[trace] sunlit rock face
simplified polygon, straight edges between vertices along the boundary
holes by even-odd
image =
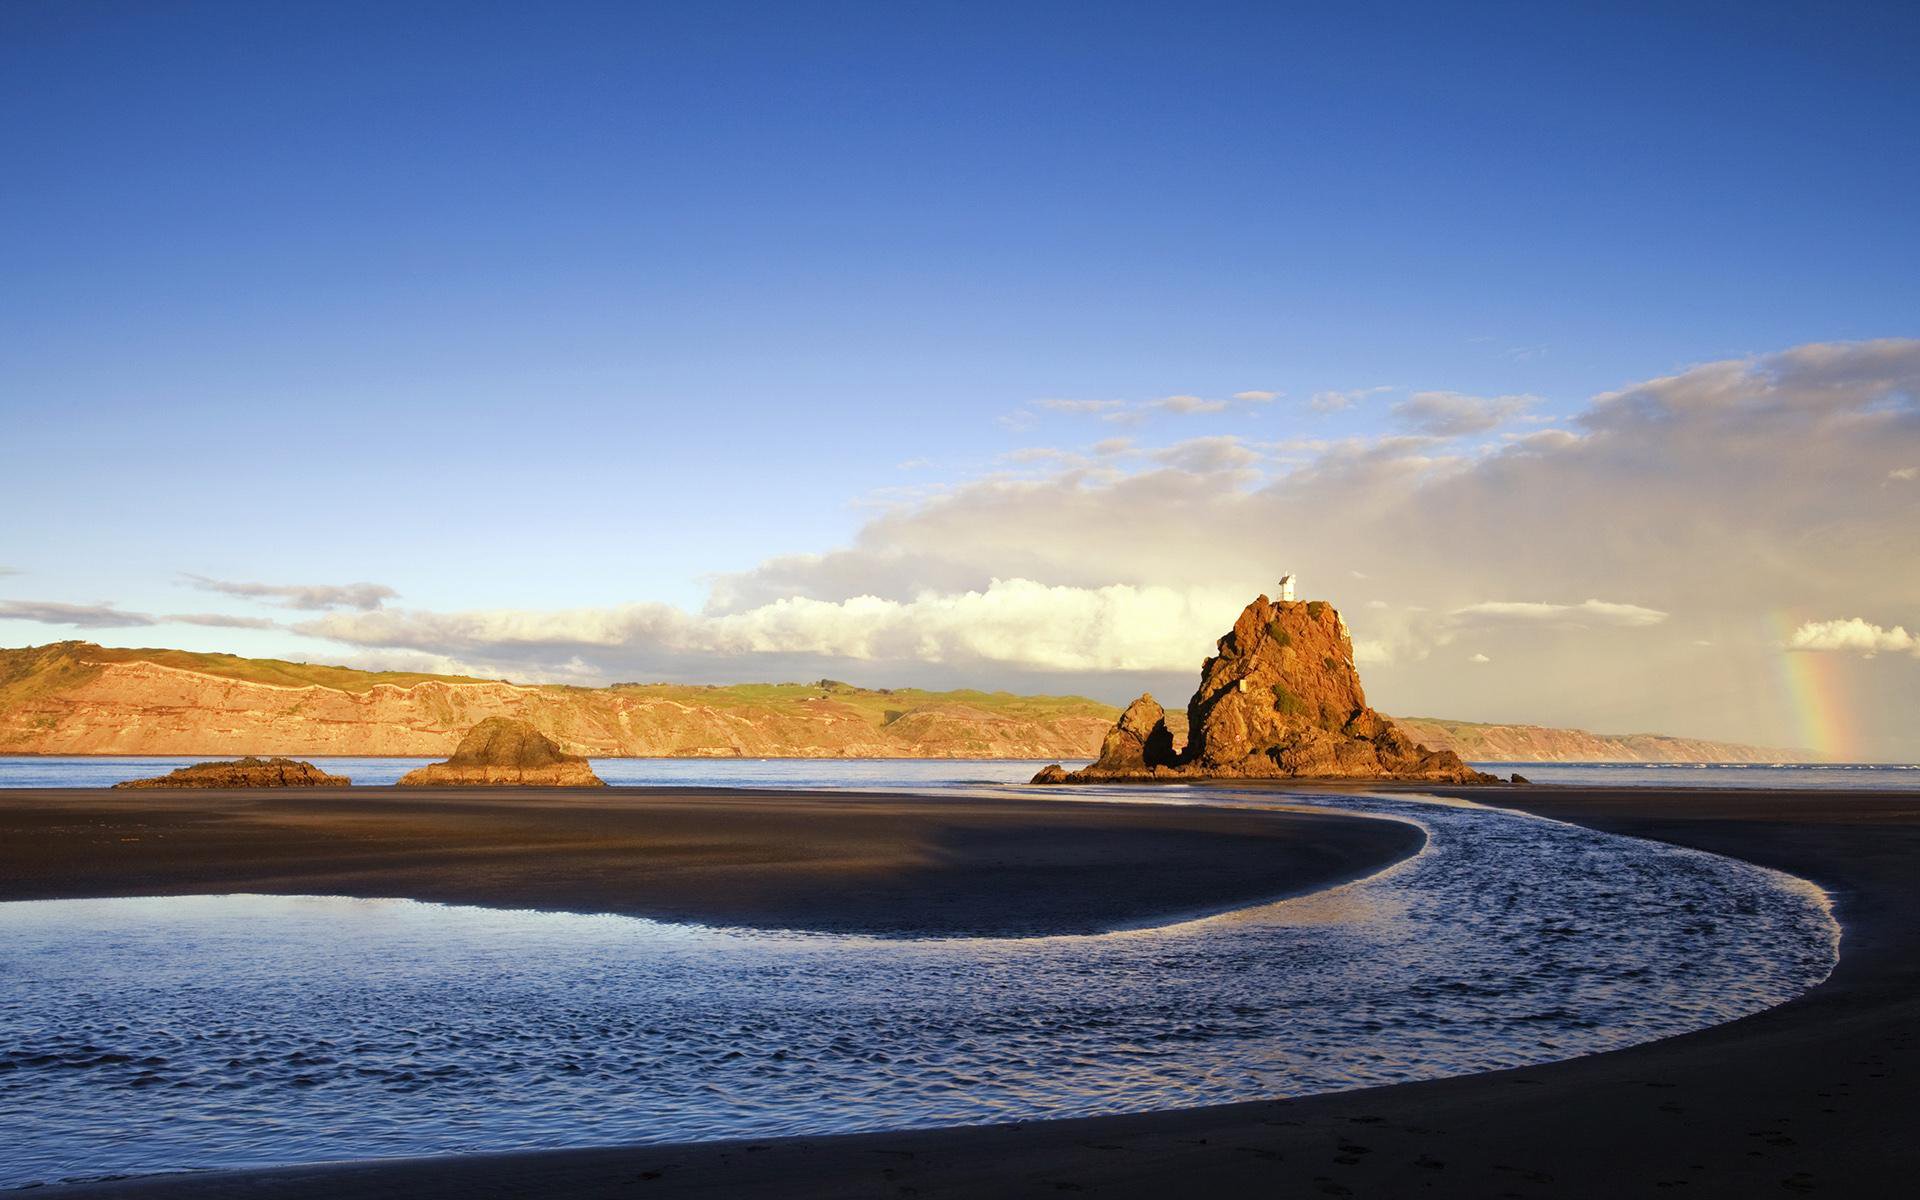
[[[402,777],[397,786],[457,786],[482,785],[585,787],[606,786],[594,773],[585,758],[569,754],[529,724],[507,718],[491,718],[476,725],[462,739],[454,755],[446,762],[422,767]]]
[[[1043,771],[1034,782],[1213,777],[1246,778],[1409,779],[1448,782],[1494,782],[1494,778],[1471,769],[1454,753],[1422,747],[1368,706],[1354,662],[1350,636],[1337,611],[1323,601],[1271,601],[1264,594],[1248,606],[1203,665],[1200,685],[1188,705],[1189,741],[1177,751],[1162,708],[1149,694],[1133,702],[1107,736],[1097,761],[1077,773]]]
[[[291,787],[347,787],[351,782],[350,778],[328,774],[310,763],[280,757],[266,758],[246,757],[233,761],[196,763],[179,768],[165,776],[115,783],[115,788],[224,788]]]

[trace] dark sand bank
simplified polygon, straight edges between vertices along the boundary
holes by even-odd
[[[1418,851],[1424,836],[1410,824],[1342,816],[1092,803],[654,789],[563,790],[366,788],[317,794],[306,790],[204,791],[0,790],[0,900],[240,892],[398,896],[440,902],[637,915],[672,921],[906,935],[1019,935],[1097,931],[1234,908],[1363,876]]]
[[[1847,931],[1840,964],[1831,980],[1794,1002],[1732,1024],[1637,1048],[1541,1067],[1281,1102],[1110,1118],[902,1134],[498,1155],[157,1178],[65,1189],[59,1195],[147,1197],[273,1197],[744,1196],[1252,1195],[1397,1197],[1910,1196],[1920,1172],[1920,850],[1920,795],[1450,790],[1613,831],[1709,849],[1801,874],[1832,889]]]

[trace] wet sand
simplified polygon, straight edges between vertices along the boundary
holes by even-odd
[[[1559,1064],[1279,1102],[1069,1121],[848,1137],[508,1154],[166,1177],[58,1190],[61,1196],[215,1197],[740,1196],[1272,1195],[1392,1197],[1908,1196],[1920,1172],[1920,910],[1920,794],[1442,789],[1602,829],[1692,846],[1795,872],[1831,889],[1846,932],[1840,964],[1831,980],[1787,1005],[1699,1033]]]
[[[604,789],[583,790],[354,788],[228,790],[0,789],[0,900],[233,893],[350,895],[650,917],[667,921],[899,935],[1026,935],[1094,932],[1228,910],[1365,876],[1420,850],[1425,836],[1410,824],[1342,816],[1079,802],[863,796],[740,790]]]

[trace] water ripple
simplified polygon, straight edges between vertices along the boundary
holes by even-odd
[[[1139,1110],[1304,1094],[1535,1063],[1605,1050],[1718,1023],[1779,1003],[1826,976],[1839,936],[1822,895],[1803,881],[1738,862],[1495,810],[1384,797],[1281,797],[1192,789],[1186,799],[1251,805],[1302,804],[1414,820],[1430,834],[1426,852],[1370,880],[1300,899],[1155,929],[1059,938],[905,940],[713,930],[619,917],[505,911],[386,900],[244,896],[0,903],[0,1186],[110,1173],[525,1147],[821,1133]]]

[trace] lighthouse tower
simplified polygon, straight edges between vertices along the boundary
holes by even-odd
[[[1277,600],[1285,602],[1295,600],[1295,576],[1291,574],[1285,574],[1279,579]]]

